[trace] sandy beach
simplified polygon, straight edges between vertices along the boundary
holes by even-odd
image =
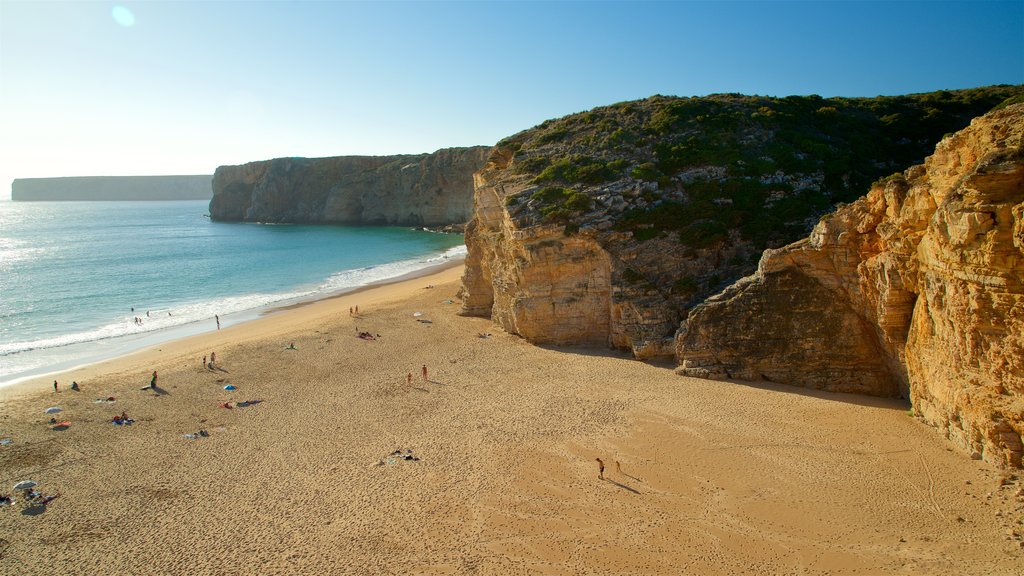
[[[40,492],[60,497],[41,508],[0,507],[0,573],[5,574],[810,574],[1021,574],[1024,566],[1024,481],[954,451],[942,435],[911,417],[900,402],[772,385],[706,381],[675,376],[671,366],[641,363],[609,350],[536,347],[496,329],[489,320],[457,316],[460,266],[441,272],[297,307],[225,329],[153,347],[128,356],[0,390],[0,460],[0,491],[28,478],[39,482]],[[54,431],[44,410],[54,405],[71,426]],[[123,410],[136,422],[126,427],[110,423]],[[159,372],[158,391],[143,390],[155,369]],[[218,355],[213,370],[201,363],[212,350]],[[356,337],[360,330],[381,335],[372,341]],[[597,457],[605,462],[604,479],[599,479]]]

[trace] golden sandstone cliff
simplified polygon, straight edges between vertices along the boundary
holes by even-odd
[[[856,199],[879,177],[925,159],[944,134],[964,128],[975,117],[1023,91],[1020,87],[997,87],[878,98],[822,98],[814,95],[779,98],[725,94],[686,98],[659,96],[602,107],[548,121],[502,140],[493,149],[484,168],[475,175],[474,213],[466,234],[468,253],[463,295],[463,314],[490,317],[506,330],[538,344],[591,344],[629,350],[637,359],[673,358],[676,333],[689,310],[736,280],[754,272],[763,249],[782,247],[806,235],[821,216],[839,203]]]
[[[927,162],[875,184],[869,194],[821,219],[808,239],[764,252],[755,273],[715,294],[713,279],[720,273],[727,282],[757,246],[747,228],[731,229],[714,242],[693,242],[690,230],[719,217],[715,212],[675,234],[675,223],[646,216],[663,212],[674,217],[701,205],[704,188],[712,189],[709,201],[730,217],[737,206],[723,197],[730,182],[761,182],[768,214],[780,186],[799,195],[802,173],[787,174],[781,186],[770,179],[734,175],[738,168],[692,167],[655,182],[636,177],[643,150],[627,158],[626,178],[613,177],[594,183],[564,177],[547,188],[544,175],[567,163],[549,160],[544,173],[524,168],[540,156],[565,155],[585,169],[600,162],[613,166],[615,155],[580,160],[576,124],[550,124],[499,144],[475,177],[474,214],[465,234],[468,253],[462,291],[463,314],[490,317],[501,327],[536,344],[589,344],[630,350],[638,359],[674,355],[681,374],[698,377],[766,380],[824,390],[909,398],[914,412],[974,457],[1002,465],[1021,466],[1024,402],[1024,168],[1021,149],[1024,106],[1018,103],[978,118],[967,128],[943,139]],[[566,142],[552,153],[550,141]]]
[[[1021,466],[1024,423],[1024,103],[983,115],[967,128],[942,140],[926,162],[876,184],[867,195],[822,219],[808,238],[780,249],[765,251],[756,272],[691,310],[677,335],[676,350],[681,374],[713,378],[762,379],[819,389],[910,398],[914,413],[941,430],[955,444],[973,456],[1000,465]]]
[[[606,253],[586,237],[564,238],[561,226],[520,228],[508,222],[509,216],[505,209],[505,197],[530,187],[529,179],[524,177],[508,182],[504,177],[512,154],[497,148],[484,168],[475,175],[474,217],[467,226],[466,237],[468,253],[462,291],[464,315],[490,316],[506,330],[539,344],[576,343],[604,344],[607,340],[611,292],[610,267]]]

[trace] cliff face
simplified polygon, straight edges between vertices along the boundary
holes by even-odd
[[[285,158],[217,168],[213,181],[214,195],[210,205],[211,218],[216,220],[274,222],[433,226],[463,224],[469,220],[472,207],[472,174],[483,166],[489,147],[443,149],[431,154],[371,157],[353,156],[311,159],[301,158]]]
[[[678,333],[676,347],[680,373],[705,377],[763,379],[820,389],[909,397],[915,413],[939,428],[955,443],[974,456],[997,464],[1020,467],[1024,426],[1024,106],[1014,105],[978,118],[966,129],[941,141],[927,162],[875,185],[866,196],[822,219],[807,239],[764,254],[757,271],[692,310]]]
[[[565,237],[560,226],[519,227],[505,209],[505,196],[516,194],[530,186],[528,180],[520,178],[509,181],[503,178],[510,155],[498,149],[492,156],[485,169],[476,175],[476,195],[474,217],[466,231],[468,254],[462,292],[463,314],[490,316],[507,330],[537,343],[605,343],[609,329],[612,282],[610,257],[591,236]]]
[[[105,176],[14,179],[12,186],[12,201],[136,201],[159,200],[205,200],[212,197],[211,175],[182,175],[180,176]]]
[[[548,122],[499,142],[475,181],[475,210],[466,234],[468,254],[463,286],[464,314],[491,317],[505,329],[540,344],[596,344],[631,350],[637,358],[670,357],[675,354],[675,333],[690,308],[756,269],[757,258],[765,248],[781,247],[806,234],[821,215],[837,202],[855,199],[873,179],[923,159],[945,132],[957,129],[1020,89],[1002,88],[877,99],[770,98],[721,95],[703,98],[657,97],[610,106]]]

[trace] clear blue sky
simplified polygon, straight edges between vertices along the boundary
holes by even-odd
[[[972,87],[997,83],[1024,84],[1024,1],[994,2],[414,2],[20,2],[0,0],[0,198],[7,198],[13,177],[211,173],[217,166],[282,156],[417,153],[450,146],[489,144],[549,118],[658,93],[683,96],[725,92],[770,95],[870,96]]]

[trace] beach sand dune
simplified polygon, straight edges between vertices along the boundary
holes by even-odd
[[[938,433],[908,416],[904,405],[892,401],[814,392],[780,386],[704,381],[675,376],[670,367],[641,363],[610,351],[536,347],[497,330],[488,320],[456,316],[459,268],[301,307],[56,377],[83,383],[83,392],[52,393],[52,376],[6,390],[0,410],[0,437],[13,440],[0,448],[0,490],[29,477],[60,497],[39,514],[23,514],[21,504],[0,510],[0,574],[886,574],[1020,574],[1024,556],[1011,530],[1023,531],[1019,481],[951,450]],[[71,427],[52,431],[45,408],[58,405]],[[136,421],[129,427],[109,423],[123,410]],[[216,369],[201,367],[201,357],[216,349]],[[161,393],[142,390],[157,369]],[[381,335],[373,341],[357,338],[358,330]],[[605,461],[604,480],[599,479],[596,457]],[[347,314],[358,303],[361,316]]]

